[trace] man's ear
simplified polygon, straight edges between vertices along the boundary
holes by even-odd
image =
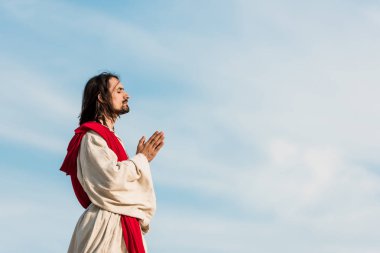
[[[102,103],[104,103],[104,102],[100,93],[98,95],[98,101]]]

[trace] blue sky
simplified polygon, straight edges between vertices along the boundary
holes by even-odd
[[[131,97],[131,112],[119,120],[115,130],[125,141],[128,154],[133,154],[138,140],[142,135],[149,135],[157,129],[166,132],[166,145],[152,165],[158,202],[158,209],[147,238],[150,252],[204,252],[376,253],[380,252],[380,157],[379,83],[380,49],[380,4],[375,1],[243,1],[86,1],[16,1],[0,1],[0,74],[1,78],[0,109],[2,120],[0,126],[0,190],[2,194],[0,221],[1,252],[65,252],[76,222],[83,211],[75,199],[69,180],[59,169],[68,143],[77,125],[83,87],[88,78],[105,70],[118,73]]]

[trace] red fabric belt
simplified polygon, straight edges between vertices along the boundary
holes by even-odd
[[[118,139],[113,132],[111,132],[108,128],[97,122],[86,122],[76,129],[74,137],[71,140],[67,149],[67,153],[60,170],[64,172],[68,175],[70,175],[73,188],[76,196],[81,205],[86,208],[92,203],[81,185],[77,177],[77,159],[79,152],[81,140],[87,131],[91,130],[96,132],[106,141],[108,146],[117,156],[119,161],[128,160],[128,155]],[[121,215],[121,222],[124,239],[128,253],[145,253],[140,226],[139,222],[137,218],[124,215]]]

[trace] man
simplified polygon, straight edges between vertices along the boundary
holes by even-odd
[[[147,141],[142,136],[137,146],[136,155],[130,159],[125,151],[121,141],[114,133],[114,126],[117,119],[121,115],[129,112],[128,101],[129,97],[118,77],[110,73],[103,73],[90,79],[87,83],[84,90],[80,118],[80,126],[75,130],[75,134],[68,147],[68,152],[60,169],[70,175],[74,191],[80,203],[86,210],[79,219],[74,231],[68,251],[70,253],[136,253],[147,252],[144,238],[142,234],[148,231],[150,221],[155,212],[156,202],[149,162],[153,160],[164,144],[164,133],[156,131]]]

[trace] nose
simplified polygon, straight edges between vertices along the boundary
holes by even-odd
[[[125,90],[124,95],[124,99],[129,99],[131,97],[129,95]]]

